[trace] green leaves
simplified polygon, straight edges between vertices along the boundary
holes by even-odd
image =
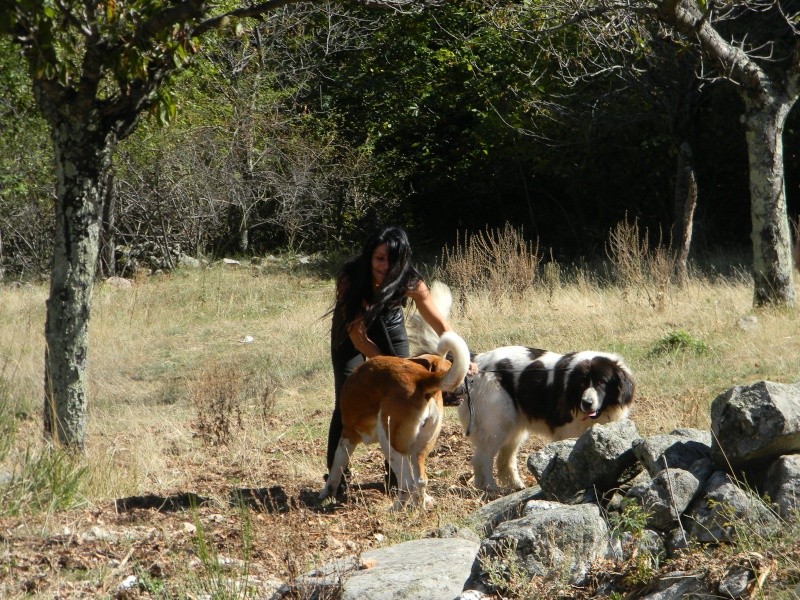
[[[153,107],[153,111],[160,126],[167,126],[175,117],[177,112],[177,106],[174,93],[168,88],[161,88],[157,93],[157,99]]]
[[[651,350],[650,355],[655,356],[663,354],[672,354],[682,352],[692,352],[699,355],[707,355],[710,351],[708,344],[702,340],[693,336],[685,330],[679,329],[668,332],[665,336],[658,340]]]

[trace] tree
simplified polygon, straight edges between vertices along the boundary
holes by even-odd
[[[753,255],[754,304],[794,306],[795,302],[789,226],[784,178],[782,135],[785,122],[800,93],[800,30],[797,25],[800,14],[800,6],[796,0],[731,0],[723,2],[712,0],[640,0],[624,3],[608,0],[588,4],[583,0],[554,0],[537,5],[552,20],[541,27],[540,36],[570,25],[602,21],[603,26],[592,29],[596,44],[604,48],[621,49],[619,41],[629,40],[643,18],[666,25],[679,57],[689,49],[696,49],[702,58],[697,75],[703,81],[725,80],[732,83],[746,106],[741,122],[744,126],[749,160],[751,232]],[[691,196],[692,176],[688,173],[685,185]],[[684,153],[681,160],[690,160],[690,155]],[[615,67],[604,62],[606,69]]]
[[[658,20],[644,12],[626,9],[616,2],[587,3],[573,0],[543,1],[536,3],[512,3],[497,7],[490,18],[510,41],[516,64],[523,64],[523,55],[543,56],[542,67],[530,74],[538,82],[550,71],[549,111],[558,121],[558,130],[549,132],[553,142],[566,147],[570,140],[586,140],[586,158],[574,162],[596,164],[606,178],[610,175],[610,163],[614,164],[630,188],[642,174],[658,189],[657,181],[670,179],[665,170],[638,167],[648,154],[658,153],[658,162],[663,163],[664,152],[675,158],[674,192],[669,203],[665,194],[647,194],[647,199],[630,199],[615,205],[608,196],[600,198],[604,212],[619,210],[649,216],[646,220],[671,223],[672,237],[678,239],[677,277],[685,280],[696,197],[696,178],[693,161],[692,138],[702,84],[694,74],[700,58],[691,46],[675,53],[672,36]],[[614,161],[603,155],[603,139],[612,137],[622,140],[622,151]],[[520,88],[519,101],[525,103],[525,88]],[[637,153],[637,161],[628,160],[632,149]],[[638,165],[627,169],[619,164]]]
[[[370,153],[352,147],[343,140],[331,112],[312,109],[302,95],[313,97],[319,86],[319,67],[333,54],[367,43],[372,32],[355,14],[356,6],[294,4],[275,10],[243,28],[237,38],[220,31],[207,36],[196,59],[201,64],[170,83],[181,109],[168,128],[161,128],[150,118],[115,153],[116,201],[116,235],[122,245],[118,265],[125,273],[140,267],[171,268],[169,258],[180,254],[201,255],[235,252],[264,254],[280,248],[309,251],[338,247],[340,237],[359,239],[364,233],[353,235],[353,229],[366,226],[366,211],[384,211],[386,198],[371,195],[368,185],[378,171],[372,167]]]
[[[148,0],[121,0],[105,3],[77,2],[73,0],[0,0],[0,34],[9,35],[23,52],[37,106],[49,126],[56,176],[54,249],[45,330],[44,430],[52,441],[77,450],[83,449],[87,420],[87,384],[88,327],[95,274],[102,207],[113,179],[110,175],[114,147],[135,130],[143,114],[154,110],[163,121],[174,114],[175,106],[165,84],[173,75],[189,66],[204,34],[291,3],[295,0],[273,0],[229,10],[198,0],[167,2]]]
[[[532,83],[530,72],[539,69],[539,60],[511,50],[513,43],[502,36],[498,27],[485,18],[491,6],[479,0],[461,0],[443,3],[434,10],[378,20],[368,47],[355,48],[325,63],[325,76],[316,95],[305,99],[309,104],[341,114],[341,130],[351,143],[368,150],[382,169],[374,185],[380,195],[402,199],[401,219],[421,237],[439,240],[442,232],[457,229],[482,229],[488,224],[502,226],[503,222],[538,218],[544,221],[530,173],[541,160],[540,135],[519,135],[534,120],[551,124],[542,97],[551,92],[546,75]],[[526,231],[536,233],[536,224],[526,221]],[[359,12],[368,20],[376,12],[366,9]],[[433,201],[438,210],[429,210]]]
[[[788,115],[800,95],[800,32],[796,27],[800,13],[798,3],[791,0],[741,0],[717,5],[711,0],[702,3],[696,0],[665,0],[658,5],[658,17],[685,36],[686,40],[697,45],[715,68],[717,75],[734,82],[746,108],[742,117],[748,146],[752,229],[754,292],[754,302],[757,306],[769,304],[795,306],[790,234],[786,200],[782,133]]]

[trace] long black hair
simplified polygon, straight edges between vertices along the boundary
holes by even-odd
[[[407,234],[401,227],[390,226],[372,235],[365,243],[359,255],[344,263],[337,276],[337,294],[341,294],[331,311],[333,315],[333,325],[332,334],[334,342],[340,342],[346,335],[346,327],[360,315],[364,315],[365,325],[368,329],[383,312],[406,305],[406,291],[415,290],[422,278],[411,260],[412,254]],[[380,287],[375,289],[372,282],[372,257],[376,247],[386,243],[389,265],[389,269]],[[365,301],[368,307],[362,307]]]

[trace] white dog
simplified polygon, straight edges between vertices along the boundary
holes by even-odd
[[[635,382],[632,374],[619,356],[605,352],[585,351],[562,354],[521,346],[506,346],[476,355],[473,359],[479,369],[459,407],[459,417],[465,432],[474,449],[472,461],[475,488],[495,491],[505,487],[521,490],[524,486],[518,472],[516,456],[520,447],[531,433],[537,433],[552,441],[577,437],[595,423],[605,423],[626,418],[635,392]],[[416,344],[415,352],[435,343],[435,332],[422,328],[423,320],[410,318],[408,323],[410,339]],[[431,288],[436,304],[449,311],[451,300],[449,288],[440,282],[434,282]],[[493,472],[495,461],[500,487],[496,482]]]
[[[493,476],[494,462],[501,486],[522,489],[524,485],[518,473],[516,455],[530,433],[537,433],[552,441],[577,437],[596,422],[605,423],[626,418],[634,395],[635,385],[632,375],[620,357],[609,353],[586,351],[562,355],[543,350],[518,346],[507,346],[477,355],[474,359],[479,368],[467,400],[459,405],[459,418],[474,449],[472,461],[475,487],[488,490],[500,489]]]

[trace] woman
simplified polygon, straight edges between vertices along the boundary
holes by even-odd
[[[336,301],[332,309],[331,350],[335,391],[335,405],[330,424],[327,451],[327,467],[330,471],[342,431],[342,423],[339,405],[342,385],[351,372],[367,358],[380,355],[409,356],[409,342],[405,327],[403,309],[410,298],[423,318],[438,335],[452,329],[435,305],[429,290],[418,271],[411,263],[411,250],[406,232],[398,227],[387,227],[367,241],[359,255],[345,263],[337,276]],[[472,364],[469,372],[473,372],[477,369]]]

